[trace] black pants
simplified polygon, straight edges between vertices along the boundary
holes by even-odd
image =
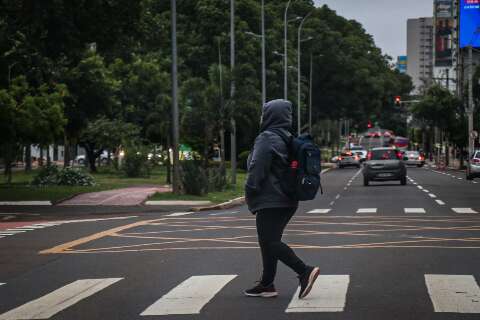
[[[296,211],[296,208],[273,208],[271,209],[264,209],[257,212],[256,217],[256,224],[259,244],[261,249],[263,264],[263,272],[261,280],[261,284],[267,286],[274,282],[276,272],[278,259],[300,275],[306,271],[306,266],[303,261],[299,258],[289,246],[281,241],[284,230],[286,226]]]

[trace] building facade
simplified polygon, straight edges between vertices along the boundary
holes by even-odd
[[[432,84],[434,76],[433,74],[434,62],[434,21],[433,17],[422,17],[424,18],[408,19],[407,24],[407,73],[412,79],[414,87],[413,94],[419,94],[423,92]]]

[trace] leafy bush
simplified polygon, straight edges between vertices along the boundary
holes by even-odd
[[[247,150],[242,152],[238,155],[238,166],[240,169],[247,170],[247,163],[248,157],[250,153],[251,152]]]
[[[208,192],[208,180],[207,176],[205,172],[198,161],[189,160],[187,161],[182,161],[182,180],[184,188],[186,194],[202,196]]]
[[[58,177],[59,170],[57,166],[53,165],[48,165],[43,167],[42,167],[32,181],[32,184],[37,186],[56,185],[57,185]]]
[[[92,176],[79,169],[68,167],[60,169],[57,166],[51,165],[42,168],[37,175],[33,178],[32,184],[38,186],[58,185],[75,186],[92,186],[96,184]]]
[[[131,147],[126,150],[124,160],[123,158],[122,168],[125,173],[128,177],[146,177],[150,176],[150,164],[148,158],[148,151],[144,148],[135,147]]]
[[[221,166],[216,167],[208,168],[208,191],[223,191],[225,188],[227,184],[226,177],[226,169]]]
[[[58,172],[57,181],[57,185],[78,186],[94,186],[95,184],[93,177],[83,171],[82,170],[70,167],[66,167]]]

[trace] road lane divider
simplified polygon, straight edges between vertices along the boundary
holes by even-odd
[[[199,314],[201,310],[220,290],[238,275],[206,275],[204,276],[192,276],[173,289],[162,297],[140,314],[142,316],[178,315],[185,314]]]
[[[123,279],[124,278],[107,278],[105,279],[88,279],[78,280],[54,291],[37,299],[20,306],[12,310],[0,315],[0,320],[29,319],[47,319],[51,317],[84,299]]]
[[[425,209],[423,208],[404,208],[404,212],[407,214],[420,213],[424,213],[422,214],[426,213]]]
[[[349,275],[320,275],[314,284],[311,291],[307,297],[303,299],[299,299],[298,296],[300,288],[298,288],[294,295],[285,312],[288,313],[313,312],[343,312],[346,304],[346,300],[350,279]]]
[[[358,209],[356,213],[358,214],[359,213],[377,213],[377,208],[361,208],[359,209]]]
[[[432,198],[436,198],[437,196],[435,194],[429,193],[428,195]]]
[[[437,203],[437,204],[442,205],[446,205],[444,204],[446,203],[441,200],[437,200],[439,199],[435,200]]]
[[[328,213],[332,210],[330,209],[315,209],[310,211],[309,211],[306,213],[315,214],[315,213],[324,214]]]
[[[464,214],[472,214],[479,213],[471,208],[452,208],[452,209],[455,213]]]
[[[480,288],[472,275],[451,275],[425,274],[425,281],[435,312],[460,313],[480,313]]]

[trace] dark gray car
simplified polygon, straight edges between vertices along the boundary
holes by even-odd
[[[407,178],[406,177],[406,167],[403,161],[403,155],[398,149],[392,148],[374,148],[368,152],[368,156],[363,169],[364,182],[364,186],[368,186],[370,181],[391,181],[398,180],[402,185],[406,185]]]

